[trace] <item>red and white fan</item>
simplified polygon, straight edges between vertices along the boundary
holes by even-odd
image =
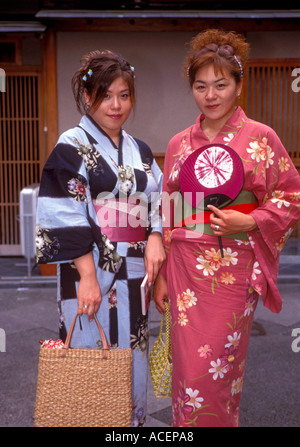
[[[238,154],[231,147],[221,144],[209,144],[194,151],[185,161],[182,166],[179,179],[180,183],[180,188],[185,200],[195,208],[199,207],[200,202],[204,200],[203,209],[208,210],[207,205],[213,205],[220,209],[228,205],[237,197],[241,190],[244,182],[244,171],[242,161]],[[219,237],[220,248],[223,256],[221,238]],[[201,192],[203,197],[200,199],[196,192]]]

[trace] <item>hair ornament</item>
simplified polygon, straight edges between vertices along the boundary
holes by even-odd
[[[241,63],[239,59],[235,54],[234,56],[233,56],[235,60],[239,66],[240,71],[241,75],[241,78],[243,78],[243,68]]]
[[[93,72],[90,68],[87,73],[87,74],[86,76],[86,73],[82,78],[82,79],[85,83],[87,81],[87,75],[89,76],[90,77],[92,76]]]
[[[135,70],[134,66],[130,65],[130,69],[132,73],[133,79],[135,79],[135,73],[134,75]]]

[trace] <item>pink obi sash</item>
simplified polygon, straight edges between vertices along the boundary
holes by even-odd
[[[138,203],[134,203],[129,199],[102,199],[100,200],[94,200],[93,203],[97,216],[99,225],[102,231],[108,238],[112,242],[137,242],[146,240],[146,234],[148,214],[148,210],[147,206]]]

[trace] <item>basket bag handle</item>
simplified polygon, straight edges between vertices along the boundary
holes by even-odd
[[[94,315],[94,319],[98,328],[102,342],[104,354],[104,358],[107,359],[108,354],[107,353],[110,348],[103,330],[95,314]],[[65,357],[68,349],[70,348],[70,345],[71,339],[75,325],[77,318],[77,317],[81,315],[77,313],[71,325],[67,335],[64,347],[62,349],[62,357]]]
[[[165,301],[166,312],[165,313],[165,319],[166,339],[166,344],[165,348],[166,350],[166,354],[170,362],[172,362],[171,342],[170,337],[170,313],[169,302],[167,301]],[[160,331],[161,335],[163,333],[164,317],[161,318],[161,324]]]

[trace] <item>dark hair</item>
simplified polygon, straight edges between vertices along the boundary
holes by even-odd
[[[238,84],[243,77],[244,69],[250,48],[244,37],[232,31],[228,32],[216,29],[210,29],[197,35],[190,43],[190,51],[186,61],[184,70],[191,86],[193,85],[197,71],[202,67],[206,65],[213,64],[216,70],[220,70],[222,74],[225,68],[232,75]]]
[[[102,102],[109,87],[116,78],[121,77],[127,82],[133,108],[135,105],[134,69],[123,57],[108,50],[101,51],[97,50],[89,53],[83,56],[80,61],[81,67],[77,70],[72,79],[72,88],[78,111],[82,114],[87,113],[88,109],[84,95],[85,91],[92,101],[91,109],[95,108]]]

